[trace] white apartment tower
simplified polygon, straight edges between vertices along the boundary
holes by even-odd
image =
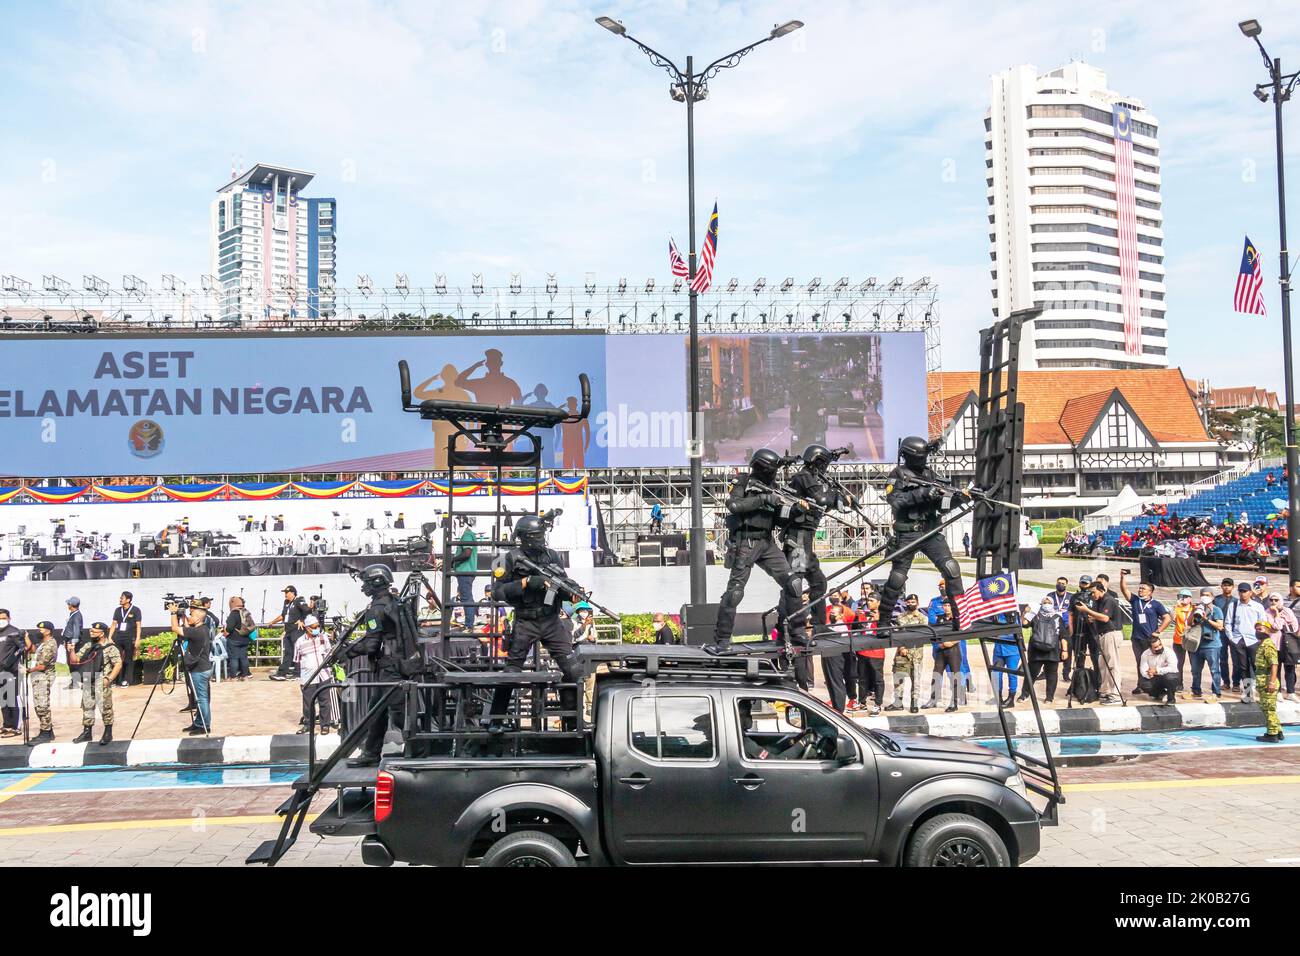
[[[994,316],[1036,307],[1044,312],[1022,332],[1021,370],[1076,368],[1159,368],[1168,367],[1160,165],[1156,120],[1138,100],[1108,90],[1105,72],[1076,61],[1040,77],[1032,64],[1013,68],[992,76],[991,109],[985,118],[989,232]]]
[[[333,314],[334,291],[337,202],[332,198],[303,198],[298,194],[312,181],[313,173],[258,163],[222,187],[211,205],[212,273],[222,294],[222,319],[246,322]]]

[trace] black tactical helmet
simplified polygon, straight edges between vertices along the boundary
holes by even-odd
[[[545,522],[538,515],[525,515],[516,522],[513,532],[513,538],[525,547],[542,548],[546,547],[546,529]]]
[[[832,456],[829,448],[819,443],[812,443],[805,448],[802,454],[802,460],[806,465],[821,469],[829,464]]]
[[[387,593],[393,585],[394,579],[390,568],[382,564],[373,564],[364,568],[359,575],[360,585],[364,594],[371,597]]]
[[[750,460],[750,469],[760,481],[769,481],[774,478],[781,463],[781,456],[771,449],[759,448],[752,456]]]
[[[929,450],[929,446],[925,439],[918,436],[910,436],[903,439],[900,445],[900,457],[909,467],[920,469],[926,466]]]

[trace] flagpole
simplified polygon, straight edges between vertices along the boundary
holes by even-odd
[[[1275,117],[1276,156],[1279,212],[1280,268],[1279,278],[1281,295],[1285,402],[1284,433],[1287,470],[1288,510],[1287,532],[1288,536],[1288,585],[1300,580],[1300,468],[1300,455],[1296,447],[1295,409],[1290,303],[1290,278],[1286,223],[1283,122],[1282,106],[1285,99],[1282,88],[1283,76],[1280,58],[1274,58],[1271,63]]]
[[[693,56],[687,56],[684,79],[687,121],[689,251],[688,268],[689,312],[689,410],[690,420],[688,453],[691,500],[691,513],[689,533],[690,601],[693,606],[707,602],[706,558],[707,554],[703,518],[702,460],[703,451],[700,430],[700,404],[698,295],[694,287],[697,265],[695,214],[694,130],[693,107],[696,97],[696,79],[693,69]]]
[[[688,447],[691,505],[689,544],[690,570],[690,603],[695,606],[707,602],[705,530],[703,526],[702,443],[700,432],[700,390],[699,367],[698,296],[693,287],[697,266],[695,230],[694,126],[693,102],[706,97],[708,80],[722,70],[734,67],[753,50],[766,43],[788,35],[804,26],[803,21],[793,20],[774,25],[768,36],[713,61],[696,74],[692,57],[687,57],[685,71],[681,70],[671,61],[629,34],[621,22],[607,16],[596,17],[596,23],[611,33],[629,40],[645,53],[654,64],[666,70],[674,80],[669,93],[674,100],[684,100],[687,112],[687,133],[689,244],[688,276],[689,286],[689,411],[690,417]]]

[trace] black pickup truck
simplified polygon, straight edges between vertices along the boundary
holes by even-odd
[[[597,675],[590,734],[582,753],[572,756],[386,758],[361,788],[345,789],[345,775],[324,785],[340,787],[340,799],[310,824],[315,834],[361,836],[364,863],[385,866],[397,861],[428,865],[539,866],[682,864],[850,863],[919,866],[1014,866],[1034,856],[1040,848],[1040,816],[1028,801],[1024,781],[1010,758],[976,744],[865,729],[786,683],[708,677],[644,679],[613,673]]]

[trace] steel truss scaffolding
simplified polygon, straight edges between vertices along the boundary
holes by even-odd
[[[134,279],[131,289],[116,290],[89,276],[79,291],[62,281],[45,281],[41,290],[11,276],[0,283],[0,335],[102,334],[159,335],[199,332],[208,334],[418,332],[590,331],[611,334],[685,334],[688,298],[683,284],[629,283],[598,287],[591,279],[580,286],[490,285],[376,288],[367,282],[355,287],[289,293],[304,308],[286,314],[261,306],[247,310],[238,320],[223,319],[224,291],[213,288],[192,289],[170,276],[157,291]],[[780,283],[724,281],[699,298],[701,334],[805,334],[922,332],[925,337],[927,415],[932,432],[942,426],[937,375],[942,365],[938,287],[926,278],[908,284],[899,277],[890,281]],[[602,469],[589,471],[590,491],[601,508],[611,546],[624,556],[634,550],[636,534],[646,530],[650,505],[658,502],[665,510],[665,527],[685,530],[689,522],[689,473],[683,468]],[[877,500],[890,465],[837,465],[836,474],[867,504]],[[705,508],[711,535],[721,535],[721,519],[716,510],[736,469],[705,468]],[[828,520],[820,547],[830,554],[857,553],[864,530]],[[308,316],[305,304],[312,291],[329,291],[338,305],[333,313]],[[256,290],[241,290],[241,302],[255,302]],[[879,525],[887,525],[887,516],[881,507]]]

